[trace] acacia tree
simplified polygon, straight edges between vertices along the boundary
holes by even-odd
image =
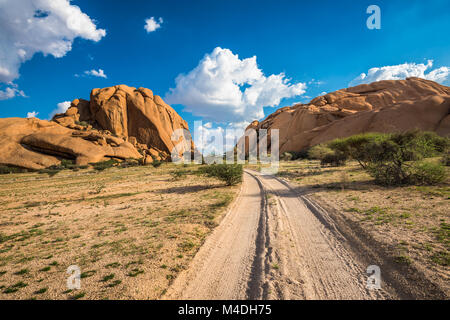
[[[441,137],[431,132],[409,131],[402,133],[385,134],[375,133],[361,134],[347,138],[334,140],[327,145],[332,149],[340,152],[357,161],[378,183],[386,185],[411,184],[417,183],[428,184],[433,184],[442,181],[445,177],[445,169],[442,165],[430,163],[424,164],[423,159],[441,154],[449,147],[449,139]]]

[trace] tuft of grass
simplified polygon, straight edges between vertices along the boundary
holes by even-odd
[[[101,282],[106,282],[114,278],[116,276],[114,275],[116,274],[112,273],[110,274],[109,274],[103,277],[101,281],[100,279]]]
[[[450,253],[447,251],[439,251],[431,256],[431,260],[435,263],[442,266],[449,266],[450,264]]]
[[[85,296],[85,292],[81,292],[77,294],[72,296],[71,298],[70,296],[70,300],[77,300],[83,298]]]
[[[23,275],[29,273],[29,269],[25,268],[26,269],[22,269],[14,273],[14,275]]]
[[[410,257],[406,255],[398,255],[400,256],[396,256],[394,259],[395,262],[401,264],[406,264],[408,265],[412,263],[412,261]]]
[[[96,272],[95,270],[92,270],[88,271],[81,273],[80,278],[85,278],[93,276]]]
[[[34,294],[42,294],[46,292],[47,292],[48,288],[46,287],[44,288],[42,288],[34,292]]]
[[[107,285],[107,287],[110,287],[111,288],[116,286],[122,283],[122,281],[120,280],[116,280],[112,282]]]
[[[195,243],[190,240],[186,240],[188,241],[184,241],[183,243],[179,244],[179,247],[182,249],[180,250],[187,252],[185,251],[189,251],[191,250],[195,247]]]
[[[450,224],[445,222],[441,222],[440,225],[439,230],[438,228],[435,232],[437,240],[442,243],[446,245],[450,245]]]
[[[108,264],[104,267],[109,268],[116,268],[120,266],[120,263],[116,262],[115,262]]]
[[[29,285],[21,281],[13,285],[6,288],[3,292],[3,293],[7,294],[16,292],[21,288],[23,288]]]
[[[144,271],[137,268],[133,269],[126,275],[130,277],[135,277],[139,275],[139,274],[143,274],[144,272]]]

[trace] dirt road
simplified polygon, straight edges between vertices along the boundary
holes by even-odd
[[[345,239],[335,227],[333,222],[324,211],[317,210],[309,200],[301,197],[286,183],[273,176],[264,176],[253,171],[245,170],[242,190],[222,222],[208,238],[197,254],[187,270],[180,274],[163,298],[168,299],[377,299],[396,298],[385,290],[366,290],[366,269],[368,265],[360,261],[355,254],[346,249]]]

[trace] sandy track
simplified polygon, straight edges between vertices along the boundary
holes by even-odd
[[[253,171],[246,170],[241,191],[222,222],[207,239],[193,260],[188,269],[180,274],[169,289],[163,299],[379,299],[392,298],[387,292],[380,290],[366,290],[366,267],[343,246],[344,239],[333,225],[333,221],[323,211],[319,217],[310,210],[303,199],[286,183],[272,176],[263,176]]]
[[[164,298],[169,299],[245,299],[247,295],[248,281],[252,275],[252,265],[256,248],[255,244],[259,229],[258,228],[262,203],[262,191],[257,180],[248,173],[244,173],[244,180],[240,193],[227,214],[220,224],[207,239],[194,258],[188,269],[180,274],[169,289]]]

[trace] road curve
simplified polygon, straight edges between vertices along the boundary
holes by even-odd
[[[253,171],[245,170],[241,191],[221,223],[206,240],[187,269],[180,274],[162,299],[360,299],[381,299],[392,298],[383,290],[366,290],[366,266],[359,262],[357,258],[345,249],[343,244],[345,240],[333,226],[332,220],[323,212],[319,217],[308,208],[308,199],[301,198],[287,183],[273,176],[265,176]]]

